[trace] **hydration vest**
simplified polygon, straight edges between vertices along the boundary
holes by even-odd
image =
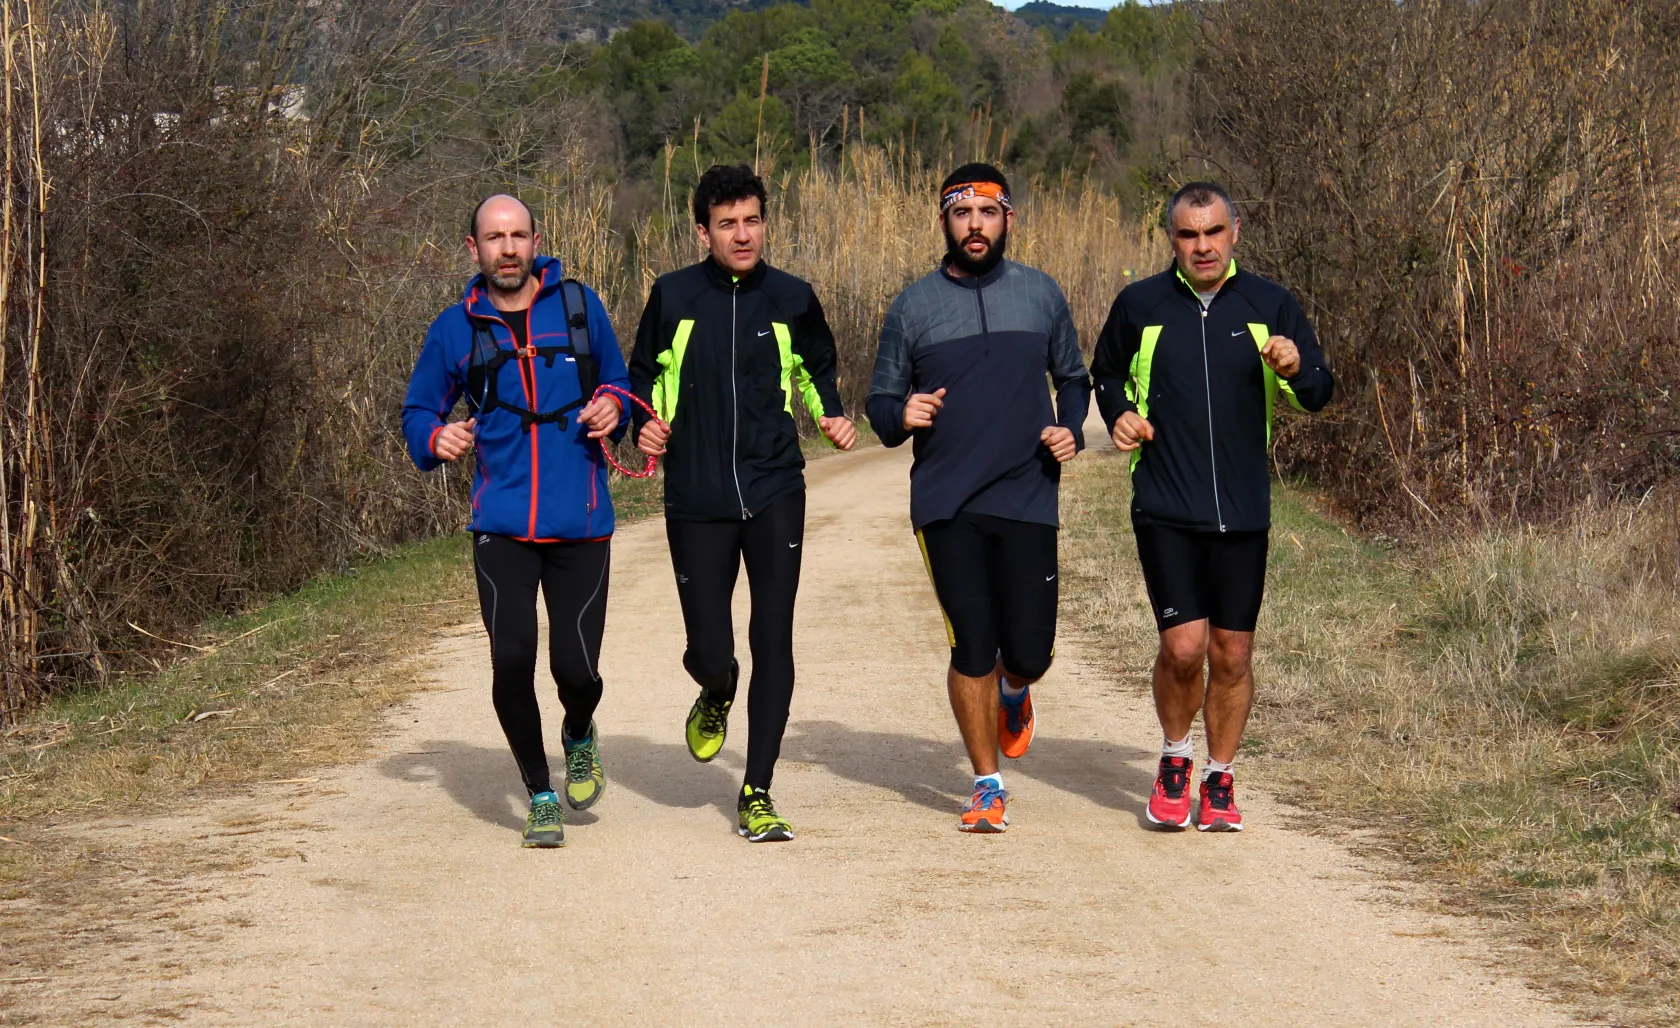
[[[567,328],[567,340],[564,346],[531,346],[509,349],[499,348],[490,325],[485,319],[468,317],[473,330],[473,341],[468,374],[467,402],[471,416],[477,418],[499,408],[518,416],[525,431],[535,424],[552,423],[563,429],[568,425],[566,415],[590,402],[598,384],[598,366],[590,351],[586,301],[581,284],[573,279],[564,279],[560,286],[560,296]],[[566,355],[575,361],[580,389],[580,398],[553,411],[539,412],[509,403],[500,397],[498,385],[500,369],[509,361],[524,358],[543,358],[545,367],[552,369],[556,356]]]

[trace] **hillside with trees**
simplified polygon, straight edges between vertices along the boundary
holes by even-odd
[[[1030,22],[1055,11],[1038,10],[1025,19],[979,0],[814,0],[809,4],[784,3],[759,10],[733,10],[691,43],[670,23],[638,20],[604,43],[570,52],[580,88],[598,101],[597,142],[631,179],[662,183],[669,168],[680,188],[692,177],[695,149],[709,160],[771,156],[782,167],[835,158],[844,136],[938,159],[971,148],[996,156],[1027,179],[1093,176],[1128,188],[1139,197],[1157,184],[1182,135],[1180,96],[1191,22],[1187,9],[1129,3],[1071,28],[1060,38]]]

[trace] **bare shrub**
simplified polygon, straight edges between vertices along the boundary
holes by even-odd
[[[481,11],[356,0],[317,4],[191,0],[109,7],[54,0],[2,0],[0,11],[5,116],[0,197],[0,722],[11,719],[55,685],[134,666],[162,636],[178,638],[211,613],[228,611],[393,542],[459,523],[458,474],[426,480],[412,474],[391,424],[421,330],[452,290],[434,278],[445,265],[405,187],[495,173],[482,156],[463,173],[455,151],[439,146],[424,171],[375,126],[471,117],[472,50],[465,29]]]
[[[1203,7],[1198,107],[1212,162],[1234,181],[1245,208],[1248,247],[1266,268],[1307,294],[1343,386],[1342,403],[1323,422],[1295,422],[1279,436],[1281,465],[1314,471],[1352,511],[1369,520],[1418,523],[1550,515],[1588,497],[1643,490],[1675,470],[1680,413],[1668,392],[1680,369],[1671,228],[1680,212],[1680,4],[1599,0],[1422,0],[1232,0]]]

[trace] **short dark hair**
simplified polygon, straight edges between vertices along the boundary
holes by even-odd
[[[954,186],[968,183],[987,182],[1001,186],[1005,193],[1012,192],[1006,178],[1001,171],[991,164],[976,162],[963,165],[950,172],[942,184],[939,191],[942,195]]]
[[[1216,199],[1222,201],[1233,219],[1240,217],[1233,201],[1225,189],[1218,184],[1210,181],[1192,181],[1181,186],[1172,196],[1165,209],[1164,219],[1167,227],[1171,228],[1173,212],[1182,201],[1194,207],[1206,207],[1214,203]]]
[[[476,240],[477,220],[482,208],[489,200],[499,196],[506,195],[516,200],[525,210],[530,220],[533,234],[536,230],[534,214],[528,204],[516,195],[509,193],[494,193],[486,196],[477,203],[471,213],[469,220],[469,230],[468,236]]]
[[[762,179],[746,164],[732,165],[714,165],[701,176],[695,188],[692,204],[696,225],[709,226],[709,212],[712,207],[729,204],[755,197],[759,200],[761,215],[765,212],[767,205],[767,193]]]

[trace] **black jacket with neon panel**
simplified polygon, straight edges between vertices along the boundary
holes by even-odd
[[[803,459],[792,411],[796,395],[815,418],[843,416],[837,385],[835,342],[813,289],[806,281],[762,263],[739,279],[709,259],[656,279],[641,319],[628,370],[633,392],[648,402],[673,429],[664,463],[666,515],[679,520],[745,520],[784,496],[804,488]],[[637,407],[635,414],[638,431],[648,416]]]
[[[1092,368],[1099,408],[1109,430],[1124,412],[1135,412],[1150,421],[1156,436],[1132,453],[1133,521],[1203,531],[1261,531],[1271,527],[1269,450],[1273,404],[1280,393],[1298,410],[1320,411],[1331,399],[1335,384],[1312,328],[1290,291],[1256,274],[1238,271],[1235,261],[1207,309],[1175,267],[1125,288],[1115,300],[1098,340]],[[1295,341],[1301,363],[1296,376],[1283,381],[1263,363],[1258,351],[1275,334]]]

